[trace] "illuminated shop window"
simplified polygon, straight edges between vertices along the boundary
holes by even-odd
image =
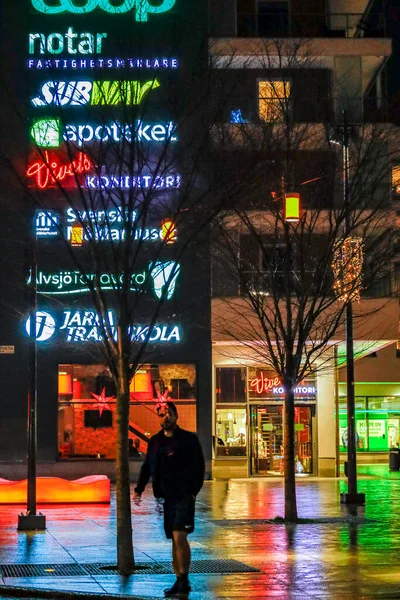
[[[58,441],[59,455],[61,459],[78,458],[101,458],[114,459],[116,451],[116,388],[108,368],[104,365],[80,365],[64,364],[59,366],[58,377]],[[153,364],[143,366],[137,371],[130,384],[129,453],[131,457],[139,457],[147,452],[149,438],[160,430],[159,419],[155,411],[156,403],[163,398],[172,400],[177,406],[180,427],[192,431],[196,431],[196,367],[190,364]]]
[[[285,119],[286,116],[290,107],[291,86],[290,82],[281,80],[272,80],[268,81],[258,81],[258,88],[259,118],[267,122],[279,122]]]
[[[400,440],[400,401],[398,397],[376,397],[364,398],[356,397],[356,439],[358,451],[386,452],[391,448],[399,446]],[[345,401],[341,400],[339,404],[340,440],[340,450],[343,452],[347,450],[347,409]]]
[[[392,189],[395,195],[400,195],[400,165],[397,165],[392,167]]]
[[[223,408],[217,408],[216,413],[215,453],[217,457],[228,456],[247,456],[246,421],[246,408]]]

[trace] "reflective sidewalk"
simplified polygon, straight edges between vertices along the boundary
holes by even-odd
[[[339,493],[347,488],[344,480],[298,478],[297,482],[299,517],[315,521],[293,526],[264,522],[283,515],[283,487],[280,479],[256,479],[207,482],[198,499],[196,531],[191,537],[192,561],[234,559],[261,572],[226,574],[190,574],[193,592],[189,595],[192,600],[286,598],[333,598],[400,598],[400,473],[388,473],[387,466],[363,467],[358,489],[366,494],[367,502],[365,509],[358,509],[357,517],[348,517],[348,511],[339,505]],[[111,506],[90,505],[41,507],[47,518],[47,531],[43,533],[17,533],[17,514],[23,509],[15,506],[0,506],[0,561],[1,565],[18,564],[62,564],[103,563],[116,564],[115,532],[116,526],[114,494]],[[163,589],[175,581],[172,574],[136,574],[126,579],[114,573],[101,574],[70,576],[2,577],[1,584],[57,590],[96,593],[103,597],[108,593],[147,598],[164,598]],[[149,485],[141,506],[133,510],[135,556],[138,562],[157,563],[170,561],[170,543],[164,539],[162,517],[157,514]]]

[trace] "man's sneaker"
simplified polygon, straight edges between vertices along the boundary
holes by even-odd
[[[191,589],[191,588],[188,581],[181,581],[177,579],[171,588],[164,589],[164,593],[166,597],[181,596],[186,596],[190,593]]]

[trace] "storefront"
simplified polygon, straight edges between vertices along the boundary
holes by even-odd
[[[400,383],[361,383],[355,385],[355,393],[356,411],[355,409],[357,451],[359,455],[359,462],[379,461],[379,454],[385,462],[390,448],[399,447],[400,441]],[[345,383],[339,383],[339,432],[340,452],[347,453],[347,422],[346,387]]]
[[[97,364],[85,365],[61,364],[58,371],[58,445],[60,459],[114,459],[116,455],[116,407],[115,386],[110,373],[105,365]],[[170,399],[177,405],[179,416],[179,424],[184,428],[191,431],[197,431],[196,404],[196,366],[192,364],[145,364],[137,371],[130,384],[129,449],[130,456],[134,458],[146,454],[149,438],[159,431],[159,420],[155,411],[155,407],[160,398]]]
[[[214,470],[217,475],[231,474],[233,463],[236,462],[236,468],[241,476],[259,476],[278,475],[283,473],[284,390],[278,377],[271,370],[255,367],[217,367],[215,375],[216,389],[214,449],[215,453]],[[317,396],[315,379],[302,381],[295,389],[295,436],[296,470],[298,474],[312,474],[316,472],[316,458],[314,454],[316,446],[316,408]]]

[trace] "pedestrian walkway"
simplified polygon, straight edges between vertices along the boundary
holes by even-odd
[[[400,473],[389,473],[386,466],[366,469],[359,482],[359,490],[366,493],[367,505],[352,516],[339,503],[339,493],[345,490],[345,480],[299,478],[297,482],[299,515],[306,521],[294,527],[271,521],[276,517],[283,515],[283,482],[279,479],[249,479],[207,482],[198,499],[196,532],[191,536],[194,572],[190,577],[193,590],[190,596],[193,600],[286,598],[290,599],[327,598],[400,598]],[[3,585],[22,586],[43,590],[56,590],[141,597],[146,599],[163,597],[163,589],[173,582],[174,578],[170,571],[170,544],[164,538],[161,516],[157,514],[150,490],[146,490],[142,506],[133,508],[135,558],[140,566],[153,566],[153,573],[140,572],[125,579],[115,573],[98,570],[99,565],[116,563],[116,538],[115,494],[111,506],[86,505],[41,507],[47,518],[47,531],[43,533],[18,533],[16,527],[21,507],[5,506],[0,508],[0,559]],[[3,565],[39,565],[32,576],[10,576],[10,570]],[[232,566],[246,570],[249,566],[254,571],[226,574],[201,572],[223,570]],[[62,565],[70,566],[75,574],[59,575]]]

